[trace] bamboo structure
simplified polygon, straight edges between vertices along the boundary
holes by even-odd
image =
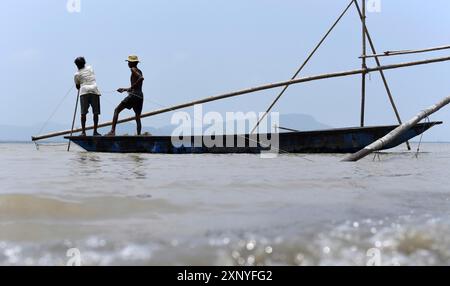
[[[366,88],[366,79],[367,73],[364,71],[367,69],[366,58],[366,49],[367,51],[366,44],[366,0],[361,0],[362,2],[362,17],[361,15],[362,23],[362,68],[363,72],[362,75],[361,96],[361,115],[360,126],[364,128],[365,122],[365,110]],[[357,1],[354,2],[357,4]]]
[[[421,112],[415,116],[415,117],[401,125],[382,138],[369,145],[356,153],[349,156],[342,161],[346,162],[355,162],[360,160],[374,152],[381,149],[392,142],[413,127],[422,120],[434,113],[438,111],[450,103],[450,95],[436,104]]]
[[[280,130],[281,130],[293,132],[301,132],[300,130],[294,129],[283,127],[276,127]]]
[[[298,78],[291,80],[273,83],[255,87],[209,97],[165,108],[142,114],[141,118],[149,117],[177,110],[196,105],[219,100],[257,92],[285,86],[331,78],[336,78],[356,75],[364,73],[377,72],[381,70],[388,70],[409,67],[441,62],[450,61],[450,57],[442,57],[440,58],[435,58],[426,60],[402,63],[376,67],[372,68],[352,70],[348,71],[317,75],[308,77]],[[33,141],[41,140],[70,134],[72,130],[67,130],[58,132],[32,137]],[[135,120],[135,117],[129,117],[118,121],[119,124]],[[99,128],[107,127],[112,125],[112,122],[107,122],[98,125]],[[90,126],[85,128],[88,130],[92,130],[94,126]],[[76,129],[72,131],[76,133],[81,131],[81,129]]]
[[[364,36],[366,37],[370,45],[373,54],[377,54],[376,49],[369,32],[366,23],[365,18],[357,0],[352,0],[324,36],[306,60],[292,78],[293,80],[297,77],[300,72],[306,65],[312,57],[328,36],[340,21],[354,3],[356,8],[362,24],[365,34],[363,37],[363,54],[367,53],[366,52]],[[392,95],[392,93],[386,79],[384,72],[380,69],[380,74],[388,96],[389,100],[394,111],[396,117],[399,124],[403,124],[398,110]],[[259,120],[254,127],[251,132],[252,135],[256,130],[262,121],[264,119],[288,88],[290,86],[285,86],[279,94],[269,106],[263,116]],[[365,113],[365,83],[363,83],[362,94],[363,99],[364,103],[362,105],[362,113]],[[381,66],[380,59],[376,56],[374,56],[377,66]],[[412,150],[411,149],[409,142],[406,142],[407,148],[408,150]],[[364,114],[361,117],[362,124],[364,120]],[[365,62],[363,62],[363,68],[367,67]],[[363,76],[363,81],[365,81],[366,76]]]
[[[402,122],[398,109],[396,105],[390,88],[383,70],[380,70],[380,75],[388,96],[389,100],[394,111],[396,117],[399,124],[402,124]],[[365,25],[365,32],[370,46],[373,54],[377,54],[377,52],[373,41],[368,30],[367,25]],[[355,6],[359,15],[361,19],[362,22],[363,20],[363,14],[361,10],[357,1],[355,1]],[[381,62],[377,56],[374,57],[377,66],[381,66]],[[412,150],[411,149],[409,142],[407,140],[406,144],[408,150]]]
[[[381,54],[377,54],[375,51],[372,55],[367,55],[363,57],[367,58],[371,58],[384,57],[393,56],[404,55],[421,53],[437,51],[443,50],[450,49],[450,46],[439,46],[441,47],[436,47],[423,49],[413,50],[409,50],[391,51],[387,51]],[[359,57],[362,58],[363,56]]]
[[[78,104],[80,97],[80,89],[78,89],[77,96],[73,118],[71,127],[71,131],[70,135],[72,136],[75,124],[75,121],[77,112]],[[71,143],[70,139],[68,145],[67,149],[68,153],[70,151]]]
[[[334,29],[347,12],[352,5],[354,4],[355,0],[351,0],[347,7],[344,10],[319,42],[304,62],[300,67],[294,74],[291,79],[295,79],[304,68],[326,39]],[[289,85],[286,85],[278,95],[269,106],[266,111],[263,115],[258,121],[254,127],[249,134],[253,134],[259,126],[262,121],[272,109],[277,102],[282,97],[289,87]]]

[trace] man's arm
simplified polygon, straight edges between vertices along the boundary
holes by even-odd
[[[80,83],[77,75],[74,76],[75,85],[78,90],[80,89]]]
[[[134,75],[138,77],[138,79],[130,86],[132,87],[126,88],[119,88],[117,91],[120,93],[127,91],[127,92],[133,90],[137,85],[143,81],[144,81],[144,78],[138,70],[137,68],[132,68],[131,70],[133,74]]]

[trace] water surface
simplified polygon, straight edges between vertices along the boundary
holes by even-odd
[[[83,265],[366,265],[375,249],[381,256],[381,263],[387,265],[450,265],[450,218],[449,214],[450,184],[450,144],[424,144],[417,159],[413,153],[397,153],[404,148],[396,149],[394,153],[371,156],[357,163],[341,163],[342,155],[284,155],[271,159],[262,159],[256,155],[210,155],[94,154],[75,148],[68,153],[63,146],[42,146],[38,152],[33,144],[0,144],[0,265],[66,265],[68,258],[65,253],[71,248],[79,248]]]

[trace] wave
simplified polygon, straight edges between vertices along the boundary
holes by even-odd
[[[65,255],[69,249],[76,248],[80,255],[81,265],[238,265],[298,265],[302,266],[319,265],[450,265],[450,228],[447,223],[431,218],[424,218],[419,221],[406,216],[395,220],[366,220],[358,222],[346,222],[325,231],[318,231],[314,228],[287,235],[290,231],[276,232],[284,235],[273,235],[273,232],[213,233],[186,238],[179,237],[168,240],[156,240],[149,237],[136,237],[125,240],[111,237],[105,238],[100,235],[84,237],[78,240],[48,241],[44,243],[0,241],[0,265],[65,265],[70,259]]]
[[[48,220],[52,221],[63,220],[106,220],[120,218],[135,218],[140,216],[144,216],[148,218],[157,217],[158,214],[165,213],[182,213],[186,211],[187,206],[180,206],[160,198],[156,199],[147,194],[125,197],[127,196],[111,196],[65,199],[35,195],[23,194],[18,194],[14,195],[0,195],[0,222],[15,222],[19,220]]]

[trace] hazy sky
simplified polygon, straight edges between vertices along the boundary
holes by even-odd
[[[113,109],[124,96],[111,91],[128,85],[129,71],[124,61],[128,54],[135,53],[142,58],[141,67],[145,75],[145,111],[237,89],[288,79],[348,3],[347,0],[119,0],[81,0],[81,13],[68,13],[65,0],[3,0],[0,11],[1,51],[3,62],[0,71],[1,88],[0,125],[27,125],[40,124],[47,119],[73,83],[74,58],[83,54],[96,71],[99,85],[102,92],[102,121],[111,119]],[[450,44],[450,0],[381,0],[381,12],[368,14],[368,26],[379,51],[430,47]],[[275,109],[281,113],[303,113],[312,115],[321,122],[336,127],[359,125],[360,80],[358,76],[304,84],[290,88]],[[403,119],[407,119],[450,93],[450,62],[386,72]],[[360,68],[361,30],[355,9],[352,8],[302,74],[309,75]],[[368,125],[396,123],[378,74],[372,74],[368,84],[367,121]],[[204,109],[219,111],[263,111],[279,90],[272,90],[209,104]],[[51,121],[69,125],[75,103],[75,92],[71,92]],[[450,140],[450,125],[444,125],[427,134],[424,140]],[[425,55],[397,57],[383,60],[385,64],[448,55],[449,51]],[[168,115],[145,120],[145,125],[169,123]],[[432,117],[450,123],[450,107]],[[123,116],[132,115],[126,111]]]

